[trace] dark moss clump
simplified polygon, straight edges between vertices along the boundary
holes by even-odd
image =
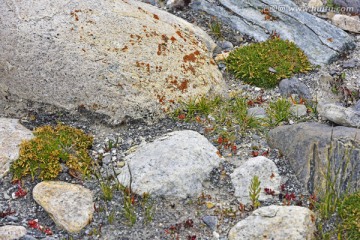
[[[24,141],[20,146],[20,154],[18,159],[12,164],[11,169],[14,180],[20,179],[30,174],[33,180],[36,177],[42,180],[55,179],[62,170],[61,163],[63,163],[71,169],[78,171],[85,175],[89,173],[91,164],[91,159],[88,153],[88,149],[92,146],[93,141],[93,137],[87,135],[81,130],[67,126],[61,125],[57,125],[56,127],[46,126],[37,128],[34,132],[35,138],[28,141]]]
[[[276,86],[281,79],[287,78],[296,73],[305,72],[311,69],[311,65],[303,51],[300,49],[292,42],[275,37],[263,42],[253,44],[235,49],[226,60],[227,68],[234,73],[236,77],[249,84],[264,88],[272,88]]]

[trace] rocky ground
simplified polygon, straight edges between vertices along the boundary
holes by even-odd
[[[195,197],[182,199],[159,198],[151,196],[148,207],[151,211],[151,217],[145,213],[141,195],[135,198],[136,223],[132,226],[124,213],[124,193],[116,188],[112,200],[105,202],[97,179],[93,176],[83,181],[73,177],[65,167],[59,178],[62,181],[79,184],[92,191],[95,209],[92,221],[80,233],[72,234],[58,228],[47,212],[34,201],[31,193],[38,181],[23,181],[23,188],[28,192],[25,196],[17,198],[12,195],[18,190],[17,184],[12,184],[10,174],[0,179],[0,212],[6,215],[0,217],[0,225],[18,225],[26,227],[27,233],[21,240],[42,239],[228,239],[228,233],[234,225],[251,214],[252,210],[250,206],[242,206],[235,195],[235,188],[229,176],[248,159],[254,157],[255,145],[258,152],[262,153],[276,165],[283,189],[278,190],[283,194],[294,193],[297,201],[291,201],[291,205],[301,205],[309,208],[309,194],[305,186],[297,179],[288,159],[275,149],[271,149],[266,139],[267,131],[251,130],[237,136],[235,143],[237,148],[236,152],[221,147],[215,134],[207,133],[204,125],[194,122],[187,122],[168,117],[152,125],[136,121],[117,126],[110,126],[99,120],[96,115],[87,116],[85,112],[71,113],[61,109],[52,110],[49,106],[28,102],[28,111],[22,112],[20,122],[30,130],[47,124],[54,125],[59,122],[79,128],[94,136],[94,144],[90,155],[97,161],[100,155],[104,156],[99,171],[104,178],[108,178],[110,185],[115,186],[116,182],[111,169],[124,167],[124,159],[141,143],[152,142],[164,134],[180,130],[193,130],[205,136],[220,152],[223,158],[219,167],[212,170],[210,176],[206,179],[202,193]],[[346,89],[359,92],[360,60],[360,36],[353,33],[352,37],[356,39],[356,48],[334,63],[308,73],[296,76],[299,80],[307,85],[314,100],[318,102],[333,99],[347,107],[355,105],[359,97],[346,95]],[[223,74],[230,92],[243,91],[246,96],[260,96],[267,101],[278,98],[281,94],[280,89],[266,90],[244,84],[236,80],[231,74],[227,73],[224,65],[219,62],[219,68]],[[209,27],[212,17],[186,7],[179,10],[168,10],[172,13],[185,19],[202,28],[215,38]],[[221,24],[222,39],[217,39],[218,46],[225,41],[229,42],[235,47],[254,42],[254,39],[233,30],[227,24]],[[294,117],[283,125],[291,125],[301,121],[309,121],[321,122],[332,125],[324,119],[310,115],[300,118]],[[282,194],[277,194],[261,202],[261,206],[283,205]],[[28,227],[29,220],[38,219],[38,223],[52,230],[52,236],[38,229]],[[19,115],[15,107],[4,113],[0,113],[0,117],[11,117]],[[111,149],[107,149],[110,143],[118,142]],[[329,91],[329,87],[335,86],[338,91]],[[339,76],[345,76],[343,80],[339,80]],[[329,82],[324,84],[325,78]]]

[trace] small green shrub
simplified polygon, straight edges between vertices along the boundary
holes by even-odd
[[[280,98],[275,101],[269,103],[269,108],[267,109],[267,113],[269,118],[269,122],[270,126],[277,126],[280,122],[289,120],[289,119],[291,115],[291,109],[290,111],[291,104],[288,100],[283,98]]]
[[[209,25],[210,31],[216,38],[220,39],[222,38],[221,27],[222,27],[220,22],[216,20],[212,20]]]
[[[259,180],[258,176],[254,175],[249,188],[249,194],[252,204],[252,205],[254,208],[255,209],[259,207],[260,206],[260,202],[258,201],[261,189],[260,186],[261,182]]]
[[[35,138],[21,143],[19,158],[12,163],[11,170],[14,180],[19,179],[28,175],[31,175],[32,179],[36,177],[42,180],[47,180],[56,178],[61,171],[61,163],[65,164],[72,169],[80,172],[85,175],[89,174],[92,160],[88,154],[88,150],[92,145],[94,137],[86,135],[82,130],[59,124],[54,128],[50,126],[38,127],[34,132]]]
[[[292,42],[275,37],[266,41],[238,48],[231,52],[228,58],[226,59],[227,69],[233,72],[237,78],[238,78],[249,84],[264,88],[272,88],[276,86],[281,79],[287,78],[296,73],[306,72],[312,68],[304,52],[300,49]],[[276,72],[269,71],[269,68],[273,68]]]
[[[345,197],[340,207],[339,208],[339,214],[342,222],[339,229],[344,240],[345,239],[360,239],[360,191],[357,192],[349,195]]]

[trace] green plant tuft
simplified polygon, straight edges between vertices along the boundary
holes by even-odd
[[[342,223],[340,226],[339,230],[342,235],[343,239],[360,239],[360,191],[357,192],[349,195],[345,197],[340,207],[339,208],[339,213]]]
[[[264,88],[272,88],[276,86],[281,79],[291,77],[294,73],[306,72],[311,69],[311,65],[303,51],[295,45],[295,43],[275,37],[266,41],[249,45],[235,49],[226,60],[227,69],[233,72],[237,78],[238,78],[249,84]],[[276,72],[269,70],[273,68]]]
[[[11,166],[11,171],[13,174],[13,179],[16,180],[31,174],[32,180],[36,177],[42,180],[48,180],[56,178],[61,171],[62,170],[61,163],[63,163],[71,169],[78,171],[85,175],[90,174],[91,159],[88,153],[88,149],[92,146],[93,141],[93,137],[86,134],[81,130],[60,124],[55,127],[47,126],[37,128],[34,132],[35,138],[21,143],[19,157]]]
[[[277,126],[280,122],[287,121],[288,121],[291,115],[291,109],[290,111],[291,105],[291,104],[287,99],[283,98],[280,98],[275,101],[269,103],[269,108],[267,109],[267,113],[269,118],[269,122],[270,126]]]
[[[260,186],[261,182],[259,180],[258,176],[254,175],[256,176],[253,176],[250,187],[249,188],[249,194],[252,204],[252,205],[254,208],[255,209],[259,207],[260,206],[260,202],[258,201],[261,189]]]

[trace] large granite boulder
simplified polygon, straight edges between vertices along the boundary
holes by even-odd
[[[194,0],[191,6],[194,9],[204,11],[214,16],[227,23],[235,29],[254,38],[259,41],[263,41],[269,38],[272,32],[276,31],[282,39],[287,39],[296,43],[306,54],[311,62],[315,64],[325,64],[334,60],[342,52],[348,48],[355,47],[352,39],[346,32],[319,18],[306,12],[300,11],[297,5],[292,0],[254,0],[250,1],[246,0],[219,0],[219,4],[209,0]]]
[[[1,15],[0,20],[0,101],[10,98],[22,99],[45,103],[71,110],[81,109],[111,117],[117,123],[129,118],[149,120],[161,116],[180,100],[185,100],[200,94],[205,95],[209,93],[222,93],[225,85],[221,74],[211,56],[216,45],[204,31],[181,19],[148,4],[131,0],[78,1],[40,0],[33,2],[23,0],[15,1],[5,0],[0,2]]]
[[[214,168],[219,166],[221,159],[217,153],[217,148],[212,145],[204,136],[194,131],[188,130],[177,131],[164,135],[153,142],[140,145],[137,150],[126,157],[126,165],[118,176],[120,183],[126,186],[131,186],[132,191],[138,194],[149,193],[153,196],[158,196],[176,198],[196,197],[202,193],[204,181],[209,177],[210,173]]]
[[[300,182],[302,182],[310,193],[320,192],[316,190],[322,189],[325,183],[326,175],[329,168],[329,174],[334,180],[336,175],[337,181],[339,188],[336,190],[343,191],[347,188],[351,191],[360,188],[360,166],[359,162],[360,146],[360,129],[351,128],[342,126],[334,127],[319,123],[300,123],[298,124],[278,127],[270,131],[268,142],[271,147],[279,149],[284,155],[291,165]]]

